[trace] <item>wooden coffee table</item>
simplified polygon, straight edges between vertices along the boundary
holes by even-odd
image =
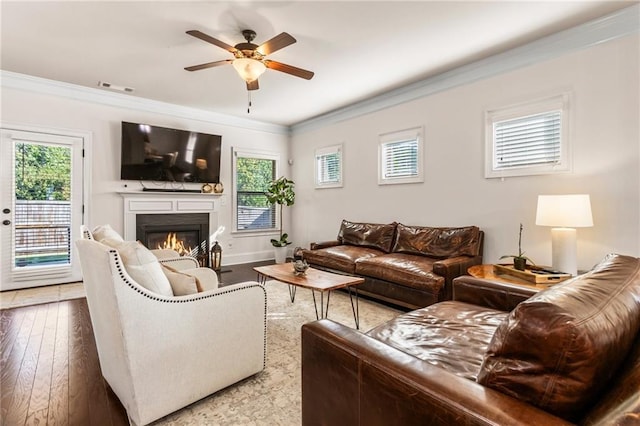
[[[296,288],[300,287],[312,290],[313,301],[317,319],[326,318],[328,313],[331,291],[339,289],[346,288],[349,294],[353,314],[356,327],[359,330],[359,310],[357,285],[364,283],[364,279],[362,278],[333,273],[312,268],[308,268],[303,276],[294,274],[293,263],[285,263],[265,266],[253,267],[258,274],[258,280],[262,285],[269,278],[285,283],[289,285],[289,291],[292,303],[295,301]],[[318,309],[315,294],[316,291],[320,292],[320,313]],[[326,308],[324,304],[324,294],[327,293],[326,302]],[[355,305],[352,291],[352,285],[355,295]]]

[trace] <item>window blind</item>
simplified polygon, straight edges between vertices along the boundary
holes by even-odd
[[[389,142],[382,144],[382,155],[383,179],[389,179],[411,177],[418,175],[418,140],[417,139]]]
[[[237,196],[238,200],[237,207],[237,230],[259,230],[272,229],[276,228],[276,222],[275,205],[269,205],[266,196],[264,192],[238,191]]]
[[[331,153],[333,154],[322,155],[317,157],[318,167],[318,183],[321,184],[335,183],[339,182],[340,168],[339,153]]]
[[[340,146],[321,149],[316,152],[316,186],[336,186],[342,183],[342,159]]]
[[[532,166],[559,163],[561,159],[561,124],[562,110],[556,110],[533,115],[495,122],[493,126],[495,148],[494,165],[495,170]]]

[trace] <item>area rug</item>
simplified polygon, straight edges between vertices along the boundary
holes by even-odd
[[[82,282],[54,285],[39,287],[17,290],[4,291],[0,293],[0,310],[34,305],[82,298],[86,296]]]
[[[298,289],[294,304],[290,300],[287,285],[274,281],[267,281],[267,349],[266,370],[153,423],[158,425],[301,425],[301,362],[300,331],[302,324],[316,320],[311,290]],[[360,329],[365,331],[398,315],[401,311],[361,298],[359,303],[360,313]],[[354,319],[348,294],[338,291],[332,293],[328,317],[355,329]]]

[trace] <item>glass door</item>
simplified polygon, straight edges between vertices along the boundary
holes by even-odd
[[[81,273],[74,251],[73,243],[77,237],[83,214],[83,141],[82,137],[2,129],[0,151],[0,184],[2,191],[0,198],[0,240],[1,290],[6,290],[80,281]]]

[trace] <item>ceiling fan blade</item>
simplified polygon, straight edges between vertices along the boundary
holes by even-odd
[[[296,39],[289,34],[284,32],[261,44],[256,50],[260,53],[264,55],[268,55],[274,52],[292,44],[296,43]]]
[[[265,60],[264,62],[267,68],[273,69],[282,72],[286,73],[302,78],[309,80],[314,76],[313,72],[282,63],[275,61],[269,60]]]
[[[234,53],[237,49],[230,45],[212,37],[197,30],[190,30],[185,32],[192,36],[200,39],[204,41],[212,44]]]
[[[247,87],[247,90],[251,91],[254,90],[258,90],[259,88],[258,80],[257,79],[246,83]]]
[[[222,65],[229,64],[233,61],[230,59],[226,60],[223,60],[211,62],[193,66],[185,67],[185,70],[190,71],[195,71],[209,68],[216,67]]]

